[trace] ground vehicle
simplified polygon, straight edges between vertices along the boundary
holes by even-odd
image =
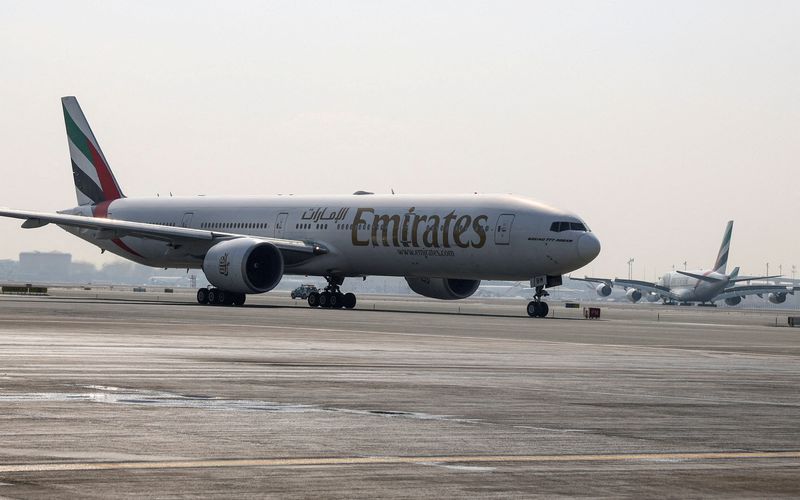
[[[294,289],[291,293],[291,298],[295,299],[299,298],[304,300],[307,299],[309,294],[313,292],[319,292],[316,286],[312,284],[304,284]]]

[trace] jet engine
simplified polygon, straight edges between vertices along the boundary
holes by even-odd
[[[661,299],[661,296],[655,293],[649,293],[645,294],[645,299],[649,302],[656,302]]]
[[[601,283],[596,287],[596,291],[599,296],[603,297],[607,297],[611,294],[612,290],[612,287],[605,283]]]
[[[778,292],[776,293],[771,293],[768,295],[768,299],[770,303],[776,304],[780,304],[785,302],[787,297],[787,293],[785,292]]]
[[[284,261],[280,251],[274,244],[251,238],[242,238],[220,242],[209,249],[203,261],[203,270],[209,282],[216,287],[226,291],[240,293],[262,293],[273,289],[281,280],[284,269]]]
[[[630,288],[626,293],[626,298],[633,303],[635,303],[642,299],[642,294],[639,290],[632,288]]]
[[[725,303],[730,306],[735,306],[741,303],[743,297],[739,296],[733,296],[735,297],[730,297],[725,299]]]
[[[446,300],[450,300],[463,299],[473,295],[480,285],[480,280],[457,279],[447,278],[429,278],[405,277],[409,287],[416,293],[431,298]]]

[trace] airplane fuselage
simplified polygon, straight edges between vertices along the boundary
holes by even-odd
[[[301,262],[287,263],[286,274],[358,276],[374,275],[523,280],[540,275],[561,275],[581,267],[592,260],[600,250],[597,238],[588,231],[551,231],[552,223],[558,221],[581,222],[576,216],[521,197],[506,195],[380,195],[304,196],[284,195],[264,197],[167,197],[118,199],[102,207],[84,206],[62,212],[67,213],[247,235],[309,241],[322,245],[328,253]],[[128,236],[117,239],[98,230],[63,228],[99,247],[128,259],[153,267],[201,268],[205,252],[191,243],[175,246],[158,240]]]
[[[681,302],[712,302],[714,298],[729,286],[729,276],[709,270],[695,270],[690,273],[705,276],[718,281],[709,281],[701,280],[675,272],[670,272],[665,274],[659,279],[658,284],[669,288],[672,293],[678,297]]]

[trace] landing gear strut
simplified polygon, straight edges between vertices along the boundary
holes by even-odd
[[[534,296],[534,300],[528,303],[527,308],[527,312],[530,317],[541,317],[543,318],[547,316],[549,312],[549,305],[541,299],[544,297],[549,296],[549,293],[545,290],[543,286],[536,287],[536,292]]]
[[[246,300],[246,294],[240,293],[229,292],[216,288],[200,288],[197,293],[197,299],[198,303],[208,305],[242,306]]]
[[[351,309],[355,307],[356,303],[356,296],[352,293],[341,293],[340,286],[343,282],[344,278],[336,276],[324,276],[328,284],[322,293],[313,292],[309,294],[307,300],[310,307],[332,308],[339,309],[343,308]]]

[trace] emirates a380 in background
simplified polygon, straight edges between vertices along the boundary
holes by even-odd
[[[274,288],[285,274],[322,276],[329,283],[323,292],[309,295],[309,306],[329,308],[354,307],[357,299],[352,293],[342,293],[340,289],[346,277],[403,276],[415,293],[438,299],[463,299],[473,294],[482,280],[530,280],[536,294],[526,310],[531,317],[547,316],[546,288],[561,284],[561,276],[589,264],[600,252],[600,242],[578,216],[521,197],[506,195],[379,195],[363,192],[337,196],[183,197],[127,198],[121,189],[75,97],[63,97],[62,102],[78,206],[55,213],[0,209],[1,216],[24,219],[23,228],[36,228],[52,223],[93,244],[130,260],[153,267],[201,268],[214,288],[197,290],[197,300],[205,304],[242,305],[247,294],[264,293]]]
[[[634,304],[643,298],[650,302],[661,300],[665,303],[675,303],[688,304],[692,303],[713,304],[717,301],[723,301],[730,306],[738,305],[746,295],[767,295],[767,300],[775,304],[786,302],[787,294],[792,294],[800,288],[790,285],[763,284],[753,285],[737,285],[737,283],[779,278],[781,276],[739,276],[738,266],[728,275],[726,271],[730,249],[733,226],[733,221],[729,221],[727,225],[716,261],[711,269],[688,271],[677,270],[665,274],[656,282],[652,282],[629,279],[616,279],[589,277],[572,279],[597,283],[596,292],[600,297],[609,297],[613,286],[621,287],[626,290],[626,298]]]

